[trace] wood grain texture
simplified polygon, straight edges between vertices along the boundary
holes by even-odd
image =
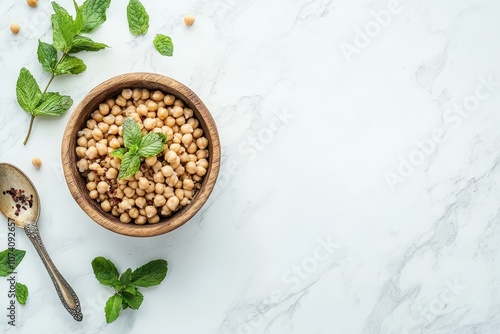
[[[183,225],[198,212],[207,200],[213,189],[219,173],[221,156],[219,136],[216,125],[207,108],[195,93],[182,84],[170,78],[161,75],[150,73],[129,73],[112,78],[99,85],[90,92],[76,108],[70,117],[64,133],[61,150],[64,174],[69,190],[78,204],[87,214],[93,220],[107,229],[123,235],[142,237],[155,236],[169,232]],[[89,197],[85,181],[79,172],[76,163],[78,159],[76,155],[77,134],[84,126],[93,111],[98,110],[98,105],[108,98],[114,97],[126,88],[145,88],[151,90],[159,90],[165,93],[169,93],[183,100],[193,111],[209,142],[209,167],[203,181],[202,186],[193,199],[191,203],[168,218],[163,218],[158,224],[135,225],[134,223],[124,224],[116,217],[103,211],[98,203]]]

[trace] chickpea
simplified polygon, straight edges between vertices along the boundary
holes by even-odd
[[[204,138],[206,137],[201,137],[196,140],[196,145],[201,149],[205,149],[208,145],[208,139]]]
[[[107,182],[103,181],[102,181],[97,184],[97,191],[101,194],[103,194],[107,192],[110,188],[109,184]]]
[[[76,165],[81,173],[89,169],[89,167],[88,160],[84,158],[78,161]]]
[[[168,198],[167,199],[172,197],[175,196],[173,187],[166,187],[163,193],[164,197]]]
[[[183,115],[184,113],[184,111],[182,107],[178,106],[174,106],[170,112],[171,116],[175,118],[177,118]]]
[[[185,174],[185,168],[181,165],[175,169],[175,173],[176,172],[178,176],[181,176]]]
[[[193,191],[191,190],[184,190],[184,193],[185,198],[192,199],[193,195]],[[185,184],[184,185],[184,189],[185,189]],[[183,182],[185,183],[185,181]]]
[[[116,105],[115,105],[111,107],[112,109],[111,108],[111,113],[113,116],[117,116],[122,114],[122,110],[120,106]]]
[[[194,188],[194,184],[193,180],[189,179],[185,179],[183,182],[183,188],[186,190],[192,190]]]
[[[146,89],[142,89],[141,95],[141,99],[145,100],[149,99],[150,95],[150,91]]]
[[[193,138],[196,139],[200,138],[203,134],[203,130],[199,128],[193,130]]]
[[[207,169],[209,165],[207,160],[205,159],[201,159],[196,163],[199,167],[200,166],[204,168]]]
[[[100,156],[106,156],[108,153],[107,146],[103,144],[100,143],[96,143],[96,147],[97,151]]]
[[[143,197],[138,197],[135,201],[135,205],[140,208],[144,208],[144,207],[146,204],[146,199]]]
[[[174,104],[175,100],[175,97],[172,95],[168,94],[164,97],[163,101],[165,104],[169,106]]]
[[[120,221],[123,223],[129,223],[131,222],[131,218],[128,213],[122,213],[120,216]]]
[[[164,177],[169,177],[173,175],[174,173],[174,171],[172,167],[167,165],[168,166],[163,166],[161,169],[161,171]]]
[[[189,124],[183,124],[180,129],[182,134],[184,135],[187,134],[191,134],[193,133],[193,129],[191,125]]]
[[[135,219],[135,223],[139,225],[142,225],[146,223],[147,222],[147,218],[145,216],[141,215],[140,215]]]
[[[133,89],[132,97],[134,101],[138,101],[136,100],[140,99],[141,95],[141,90],[137,88]]]
[[[177,156],[177,154],[175,153],[176,152],[171,150],[166,153],[168,154],[165,154],[165,160],[170,163],[172,163],[176,160]]]
[[[131,208],[128,212],[129,216],[133,219],[136,219],[139,215],[139,210],[136,208],[135,207]]]
[[[172,177],[167,178],[166,182],[170,187],[174,187],[175,185],[178,181],[179,180],[177,175],[175,174],[171,176]]]
[[[90,198],[93,199],[97,199],[99,195],[100,194],[96,191],[98,190],[93,189],[95,190],[91,190],[89,193]]]
[[[163,120],[167,119],[168,115],[168,110],[166,108],[160,107],[157,112],[157,115],[159,119]]]
[[[155,188],[155,193],[159,194],[163,194],[164,191],[166,186],[165,186],[164,182],[160,183],[156,183]]]
[[[146,214],[147,217],[149,218],[153,217],[157,214],[157,210],[156,207],[152,206],[146,206],[145,210]]]
[[[196,153],[196,157],[199,159],[207,158],[208,156],[208,151],[206,150],[198,150]]]
[[[194,114],[193,110],[188,108],[184,108],[184,116],[187,120],[188,119],[194,116]]]
[[[38,0],[27,0],[28,5],[32,7],[37,7],[38,4]]]
[[[200,180],[201,182],[202,177],[196,174],[192,176],[193,181],[199,182]],[[196,185],[198,189],[199,188],[198,185]]]
[[[192,154],[197,152],[198,150],[196,143],[192,142],[191,142],[187,148],[187,152]]]
[[[184,134],[182,138],[182,142],[185,146],[189,148],[189,145],[193,142],[193,138],[192,134],[188,133],[189,134]]]
[[[94,111],[91,115],[92,118],[97,122],[101,122],[104,116],[98,111],[100,110],[95,110],[97,111]]]
[[[116,179],[116,178],[118,174],[118,170],[114,168],[109,168],[106,173],[106,178],[110,180],[115,179]]]
[[[153,201],[154,198],[156,194],[153,192],[149,193],[148,192],[145,196],[145,197],[148,202],[148,203],[152,201]]]
[[[155,183],[153,182],[149,182],[148,188],[146,189],[145,190],[147,194],[154,193],[155,191]]]
[[[149,181],[144,177],[140,177],[139,180],[138,185],[140,189],[146,190],[149,186]]]
[[[177,169],[180,165],[180,157],[176,157],[176,160],[175,161],[171,163],[171,167],[174,169]]]
[[[92,137],[97,141],[101,140],[103,138],[103,134],[101,130],[97,127],[94,127],[92,131]]]
[[[146,105],[151,113],[152,110],[152,112],[156,112],[158,109],[158,104],[155,102],[151,100],[147,100],[149,101],[146,101]]]
[[[184,197],[184,191],[181,189],[175,189],[174,193],[176,197],[180,200],[182,200]]]
[[[100,165],[99,164],[94,162],[95,163],[90,164],[89,167],[90,170],[97,171],[98,168],[100,168]]]
[[[145,128],[148,130],[152,130],[156,125],[156,119],[154,118],[146,118],[143,123]]]
[[[78,146],[76,149],[76,153],[79,158],[83,158],[87,156],[86,155],[87,149],[84,147]]]
[[[159,223],[160,219],[161,218],[157,215],[153,216],[155,217],[148,218],[148,222],[151,224],[154,224]]]
[[[117,105],[121,107],[125,107],[127,103],[126,99],[122,96],[121,95],[117,97],[115,101]]]
[[[101,208],[106,212],[112,211],[111,210],[111,205],[109,201],[108,200],[104,200],[106,201],[101,202]]]
[[[92,130],[97,126],[97,122],[93,119],[89,119],[86,123],[87,128],[91,130]]]
[[[185,152],[180,156],[180,159],[181,163],[185,163],[184,164],[190,161],[189,159],[189,155]]]
[[[156,165],[157,159],[156,157],[149,157],[145,159],[146,164],[150,166],[153,166],[155,163]]]
[[[132,208],[131,204],[129,202],[127,197],[124,197],[120,203],[118,204],[119,208],[125,211],[126,211]]]
[[[185,197],[180,201],[180,205],[183,206],[184,206],[188,205],[191,201],[186,197]]]
[[[184,22],[187,27],[188,25],[188,27],[193,25],[195,21],[195,17],[192,15],[188,15],[184,16]]]
[[[111,126],[110,124],[110,127],[108,131],[108,133],[114,135],[118,134],[119,130],[119,128],[116,124],[112,124]]]
[[[92,146],[87,149],[86,154],[87,158],[92,160],[93,159],[97,158],[98,152],[96,147],[94,146]]]
[[[159,184],[163,184],[165,182],[165,178],[161,171],[156,173],[155,173],[153,178],[155,183]]]
[[[191,161],[196,162],[198,159],[196,155],[194,154],[188,154],[189,161]]]
[[[20,30],[20,25],[17,23],[12,23],[10,27],[11,32],[14,34],[18,34]]]
[[[180,200],[175,196],[169,198],[166,205],[171,211],[175,211],[178,207]]]
[[[199,124],[199,121],[198,120],[194,118],[190,118],[187,123],[191,125],[193,129],[194,129],[198,128]]]
[[[112,108],[115,106],[115,100],[111,98],[107,100],[106,103],[106,105],[107,103],[109,107]]]
[[[117,126],[121,126],[123,123],[124,118],[123,117],[122,115],[115,115],[115,123]]]
[[[176,99],[174,103],[174,106],[184,107],[184,102],[182,100],[178,99]]]
[[[172,116],[168,116],[165,123],[167,126],[171,128],[176,125],[176,120]]]
[[[135,191],[135,190],[130,187],[125,187],[127,188],[123,189],[123,192],[127,198],[131,198],[134,197]]]
[[[157,194],[154,198],[154,204],[156,207],[160,207],[166,204],[167,201],[163,195]]]
[[[176,123],[178,127],[179,125],[179,127],[185,124],[186,122],[186,120],[183,116],[181,117],[176,118]]]
[[[127,100],[132,98],[133,92],[131,89],[123,89],[121,95],[123,98]]]
[[[109,147],[111,147],[112,149],[116,149],[121,147],[120,143],[116,138],[112,138],[110,142],[109,143]]]

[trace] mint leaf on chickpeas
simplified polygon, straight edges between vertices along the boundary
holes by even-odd
[[[172,95],[159,91],[150,91],[146,89],[135,88],[123,90],[120,94],[101,103],[88,120],[85,127],[78,132],[76,152],[78,157],[77,166],[85,179],[89,196],[100,204],[102,209],[117,217],[124,223],[133,222],[140,225],[147,223],[154,224],[159,222],[162,217],[167,217],[189,204],[200,188],[208,167],[209,152],[208,148],[209,142],[193,112],[182,100]]]

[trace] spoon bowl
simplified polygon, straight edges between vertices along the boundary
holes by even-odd
[[[0,212],[8,221],[13,222],[18,227],[23,229],[35,248],[48,272],[58,295],[62,303],[68,312],[72,315],[75,320],[80,321],[83,319],[79,299],[74,291],[57,269],[47,252],[40,236],[37,224],[40,214],[40,203],[38,194],[35,187],[26,174],[16,167],[10,164],[4,163],[0,163]]]

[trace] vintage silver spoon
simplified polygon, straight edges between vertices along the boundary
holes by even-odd
[[[79,300],[75,292],[59,272],[49,256],[42,242],[37,225],[40,213],[40,206],[39,197],[35,187],[28,177],[20,170],[15,166],[5,163],[0,163],[0,210],[1,214],[18,227],[24,229],[46,268],[62,303],[66,309],[73,317],[77,322],[83,319]]]

